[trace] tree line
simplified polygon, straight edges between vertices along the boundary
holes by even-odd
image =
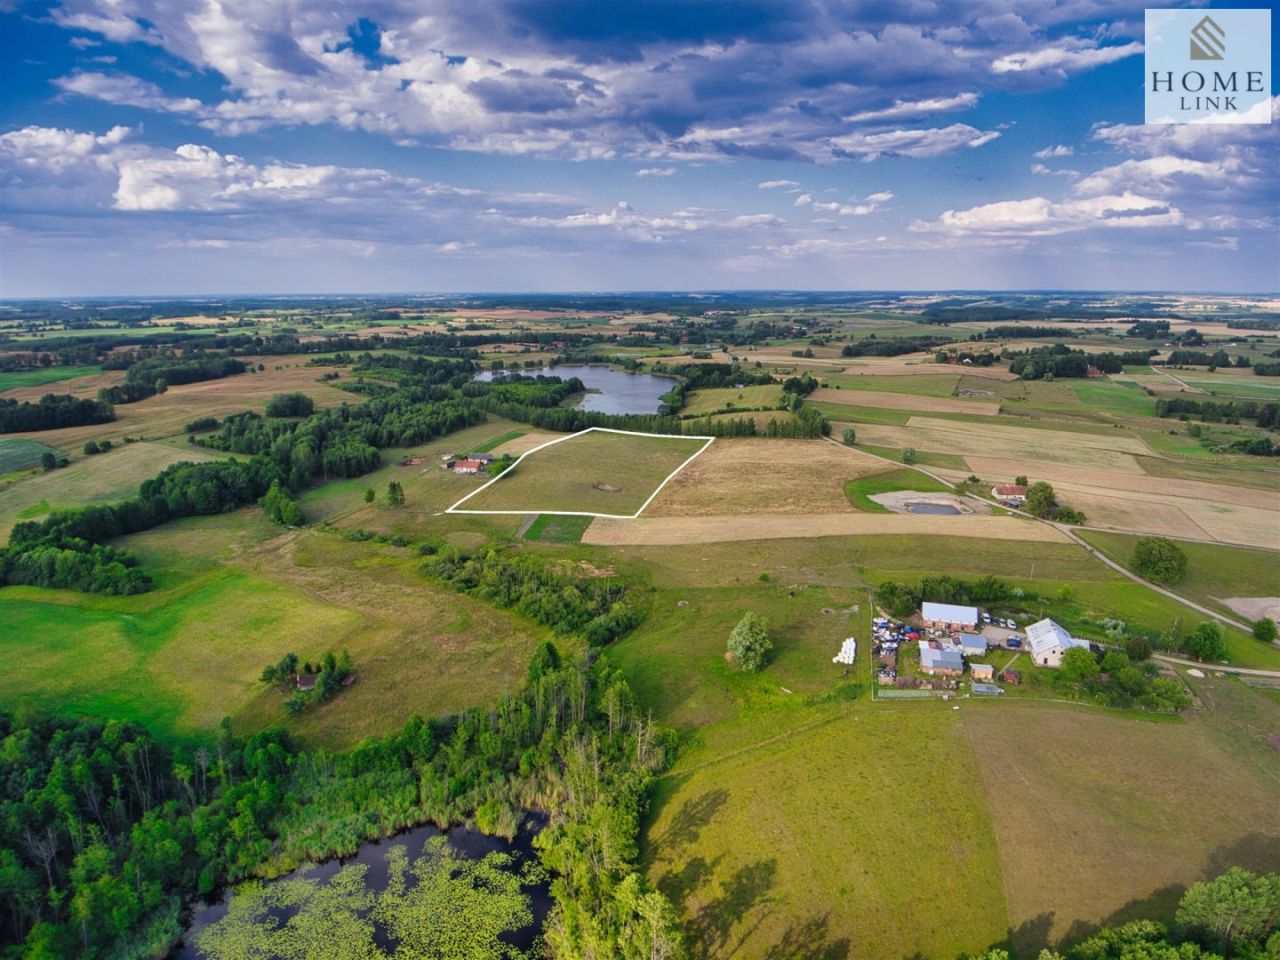
[[[116,419],[112,405],[109,401],[78,398],[70,394],[55,394],[50,393],[42,396],[37,403],[0,398],[0,433],[31,432],[111,422]]]
[[[1260,403],[1256,401],[1218,401],[1174,398],[1156,400],[1156,415],[1163,418],[1176,416],[1184,419],[1190,416],[1198,416],[1202,422],[1214,422],[1237,423],[1243,419],[1254,420],[1260,428],[1274,429],[1280,417],[1280,403]]]

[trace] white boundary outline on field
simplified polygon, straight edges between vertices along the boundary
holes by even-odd
[[[712,436],[650,433],[601,427],[590,427],[581,431],[553,439],[523,453],[505,471],[464,496],[443,512],[450,514],[514,515],[544,514],[564,516],[584,516],[609,519],[637,519],[665,486],[690,463],[704,452],[716,438]],[[460,509],[461,504],[513,473],[517,466],[528,456],[546,448],[596,431],[622,435],[670,439],[705,440],[704,444],[670,473],[657,487],[634,514],[622,515],[593,512],[526,509],[520,510],[494,510]]]

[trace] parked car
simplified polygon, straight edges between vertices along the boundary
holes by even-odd
[[[1019,637],[1011,636],[1005,641],[1005,645],[1010,649],[1020,649],[1022,646],[1022,641]]]
[[[982,622],[988,624],[992,623],[992,618],[989,614],[984,612],[981,615]]]
[[[1017,628],[1017,623],[1012,619],[1007,619],[1003,622],[1005,627],[1012,630]]]

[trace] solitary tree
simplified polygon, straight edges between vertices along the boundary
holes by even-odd
[[[1033,516],[1044,518],[1049,517],[1053,511],[1055,494],[1053,487],[1045,481],[1039,481],[1029,486],[1024,502],[1024,509]]]
[[[54,470],[57,466],[57,459],[54,453],[50,451],[45,451],[41,456],[40,461],[42,469],[46,472]]]
[[[766,619],[752,612],[747,611],[729,636],[727,647],[730,654],[743,672],[756,672],[763,668],[772,645],[768,635],[768,624]]]
[[[905,447],[902,452],[902,462],[908,465],[912,465],[916,463],[917,457],[916,450],[912,447]]]
[[[1133,549],[1132,564],[1135,571],[1149,580],[1168,585],[1176,584],[1185,576],[1188,564],[1187,556],[1181,548],[1171,540],[1155,537],[1144,537],[1139,540]]]
[[[386,499],[389,506],[394,507],[398,507],[403,505],[405,501],[404,491],[401,484],[397,481],[391,481],[388,485]]]
[[[1014,481],[1015,485],[1026,486],[1028,483],[1028,477],[1025,475],[1018,475]]]
[[[364,494],[364,501],[367,505],[373,503],[376,498],[376,492],[371,488],[367,488]]]
[[[1274,642],[1277,638],[1277,624],[1272,618],[1264,617],[1254,623],[1252,631],[1254,637],[1259,640],[1268,643]]]
[[[1210,620],[1204,621],[1188,635],[1184,643],[1187,652],[1201,661],[1218,661],[1226,658],[1225,631],[1219,622]]]
[[[854,445],[856,440],[856,434],[853,427],[845,427],[842,436],[843,443],[848,446]]]

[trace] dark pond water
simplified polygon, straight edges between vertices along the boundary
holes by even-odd
[[[918,514],[943,515],[957,515],[962,512],[956,507],[948,504],[927,502],[912,502],[907,504],[907,512]]]
[[[576,377],[587,387],[587,391],[575,405],[584,410],[612,414],[652,414],[657,412],[661,396],[670,391],[675,382],[670,378],[640,373],[635,374],[617,370],[601,365],[575,365],[566,364],[553,367],[518,371],[529,376],[555,376],[565,379]],[[487,371],[477,375],[477,380],[494,380],[495,372]],[[507,371],[497,371],[496,376],[501,376]]]
[[[437,827],[429,825],[410,830],[386,839],[362,844],[355,856],[305,867],[277,879],[301,877],[327,884],[345,865],[362,864],[367,867],[366,888],[380,893],[386,889],[389,877],[387,854],[393,846],[404,846],[411,859],[420,855],[426,842],[442,833]],[[511,871],[518,873],[526,863],[537,860],[537,854],[532,845],[533,838],[545,823],[545,817],[530,815],[513,842],[460,827],[443,832],[449,846],[459,858],[478,860],[495,851],[512,855]],[[195,947],[195,935],[227,914],[232,893],[228,890],[216,901],[200,905],[193,912],[182,942],[171,956],[171,960],[207,960],[208,955]],[[503,934],[501,939],[523,950],[531,947],[542,930],[553,903],[549,881],[523,887],[529,897],[533,923],[524,928]],[[385,948],[395,947],[383,937],[378,937],[378,946]]]

